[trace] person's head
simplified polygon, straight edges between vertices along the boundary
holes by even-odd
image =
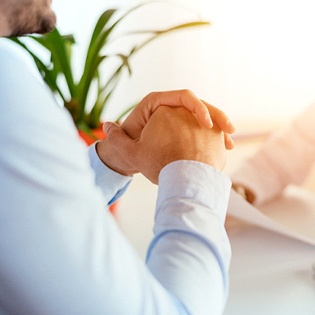
[[[51,0],[0,0],[0,36],[18,36],[33,33],[43,34],[49,32],[55,27],[56,21],[56,17],[50,6],[51,6]]]

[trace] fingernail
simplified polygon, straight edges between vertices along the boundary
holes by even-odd
[[[233,123],[228,119],[226,120],[226,124],[230,126],[231,128],[231,133],[234,133],[236,129]]]
[[[212,128],[213,127],[213,123],[211,118],[209,114],[208,116],[207,114],[206,119],[209,127]]]

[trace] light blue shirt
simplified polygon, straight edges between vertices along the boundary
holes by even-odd
[[[148,251],[146,264],[140,259],[107,210],[107,205],[124,192],[131,179],[109,170],[99,159],[92,145],[88,152],[80,139],[69,115],[65,110],[57,106],[51,94],[39,78],[34,66],[20,50],[5,39],[0,39],[0,132],[1,136],[0,179],[0,314],[105,314],[116,315],[137,314],[141,315],[162,314],[222,314],[228,292],[228,270],[230,259],[230,245],[224,228],[224,224],[230,189],[230,181],[227,176],[207,165],[192,161],[177,161],[166,166],[160,173],[153,239]]]

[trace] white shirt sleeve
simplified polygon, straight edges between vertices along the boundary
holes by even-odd
[[[102,189],[106,203],[110,205],[114,202],[121,197],[128,187],[132,179],[132,177],[122,175],[108,168],[100,159],[97,154],[96,149],[96,143],[95,143],[88,147],[88,152],[91,166],[95,173],[95,183]]]
[[[127,183],[123,179],[109,194],[104,187],[112,184],[98,179],[103,173],[94,174],[85,146],[80,139],[68,113],[56,105],[52,96],[41,82],[37,79],[16,50],[0,39],[0,91],[1,99],[0,132],[2,139],[0,161],[0,314],[111,314],[119,315],[132,314],[187,314],[220,314],[225,303],[227,288],[227,272],[230,256],[230,250],[223,224],[228,201],[230,182],[226,176],[206,165],[195,162],[176,162],[166,167],[161,174],[154,237],[148,255],[148,268],[136,253],[116,224],[111,214],[106,210],[108,199]]]
[[[231,253],[228,239],[224,227],[225,218],[230,189],[230,180],[220,172],[205,164],[193,161],[177,161],[166,166],[161,172],[159,179],[159,187],[154,230],[155,235],[147,255],[147,262],[150,269],[159,281],[171,292],[184,301],[189,314],[222,314],[228,290],[228,271]]]
[[[279,195],[288,184],[301,184],[308,174],[315,161],[315,104],[310,106],[294,119],[289,127],[279,133],[275,134],[263,144],[259,150],[251,157],[243,162],[235,172],[231,176],[233,182],[237,183],[249,188],[256,195],[255,205],[260,205]]]

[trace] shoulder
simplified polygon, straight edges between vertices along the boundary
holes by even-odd
[[[0,38],[0,51],[1,57],[5,57],[4,58],[9,56],[12,55],[12,56],[17,55],[22,53],[22,49],[18,48],[20,47],[12,41],[6,38]],[[1,58],[0,62],[4,61],[3,60],[3,58]]]
[[[0,92],[2,96],[3,103],[9,104],[13,107],[17,104],[19,104],[21,108],[23,104],[34,103],[34,98],[38,98],[42,96],[41,94],[49,94],[43,80],[40,75],[32,58],[22,47],[10,40],[5,38],[0,38],[0,69],[1,73],[0,80]],[[51,99],[51,94],[47,97]]]
[[[2,75],[1,74],[0,81],[1,85],[3,85],[3,80],[7,80],[9,75],[19,74],[19,76],[14,76],[15,81],[20,77],[27,74],[31,76],[40,82],[43,81],[42,80],[31,56],[21,47],[12,41],[6,38],[0,38],[0,67]]]
[[[21,126],[30,133],[32,132],[29,129],[33,126],[37,129],[45,120],[45,125],[44,129],[49,127],[53,130],[69,125],[70,120],[65,110],[58,105],[51,91],[45,84],[39,73],[35,64],[31,56],[18,45],[8,39],[1,38],[0,41],[0,69],[1,73],[0,80],[0,94],[1,96],[0,109],[2,113],[0,116],[0,130],[8,134],[11,129],[10,125]]]

